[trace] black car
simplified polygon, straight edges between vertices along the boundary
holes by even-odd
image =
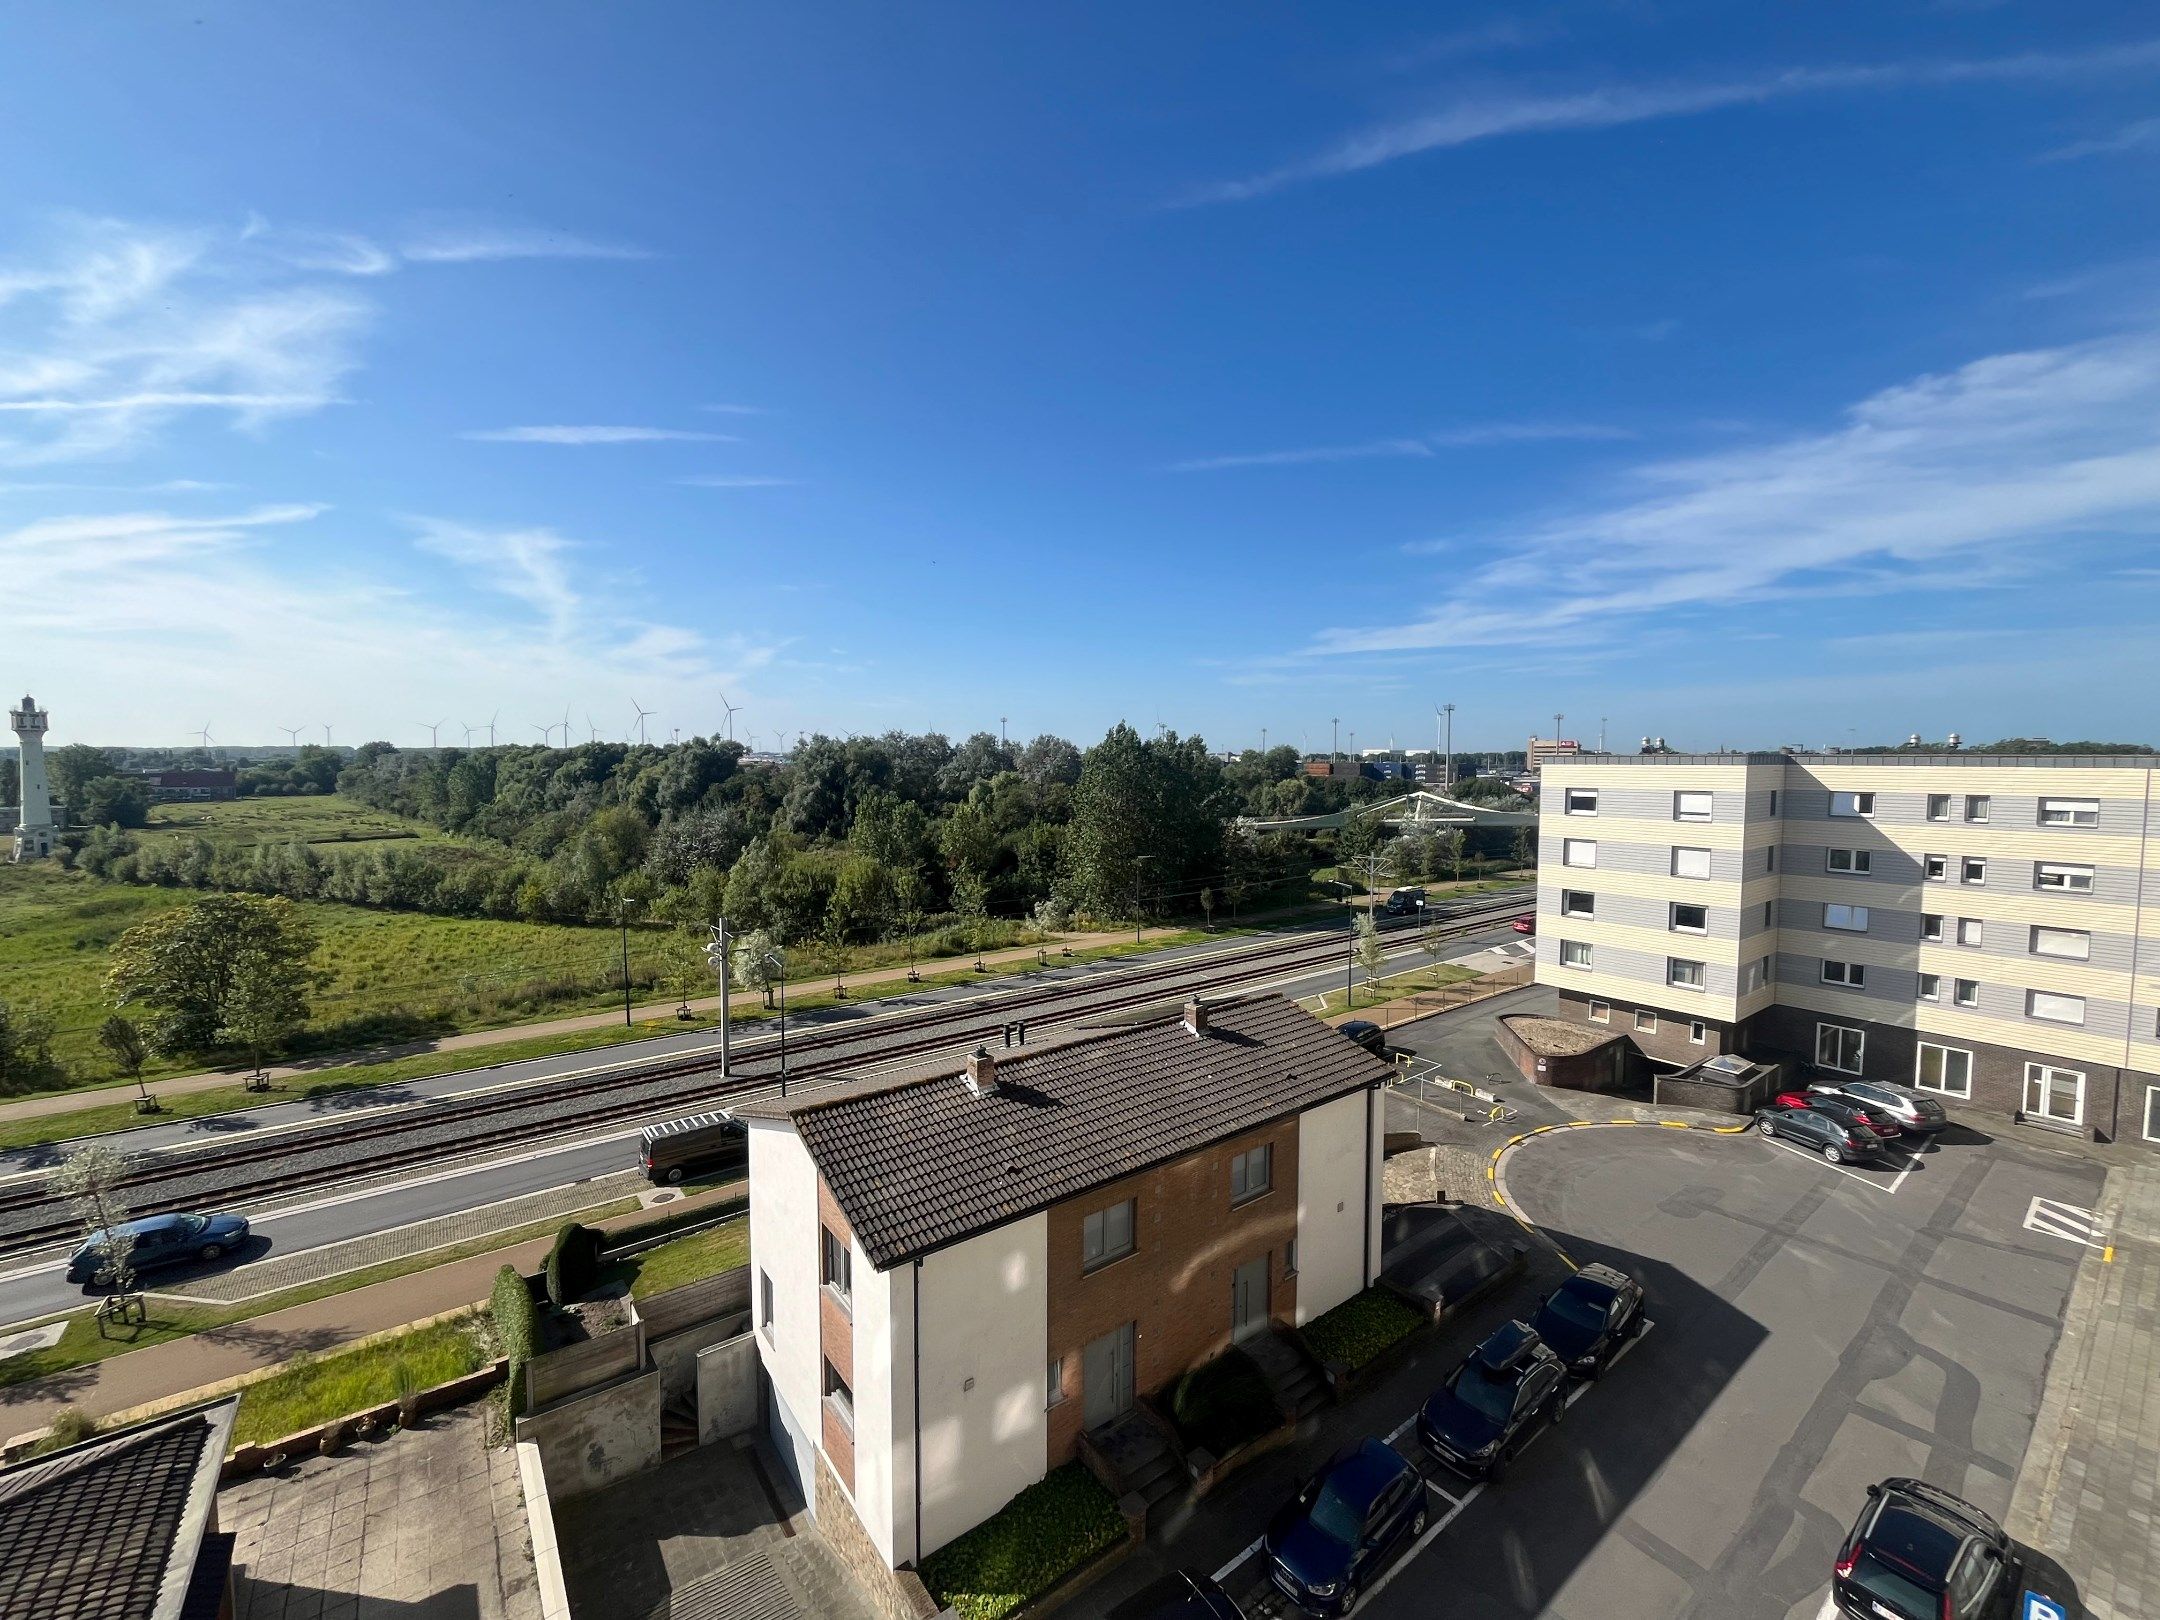
[[[1901,1084],[1817,1074],[1809,1080],[1810,1091],[1840,1096],[1887,1116],[1905,1132],[1924,1135],[1941,1131],[1949,1122],[1941,1101],[1914,1087]]]
[[[1557,1424],[1564,1416],[1569,1385],[1565,1365],[1529,1324],[1510,1320],[1487,1337],[1422,1408],[1416,1424],[1421,1443],[1440,1463],[1468,1477],[1499,1480],[1510,1460],[1544,1427]]]
[[[130,1269],[141,1271],[189,1261],[214,1262],[242,1245],[249,1236],[249,1222],[242,1216],[224,1213],[210,1214],[169,1213],[130,1220],[117,1229],[133,1235]],[[110,1280],[110,1255],[107,1234],[102,1231],[91,1234],[71,1257],[66,1275],[70,1282],[87,1283]]]
[[[1832,1164],[1871,1161],[1887,1157],[1883,1139],[1865,1126],[1851,1124],[1817,1108],[1769,1107],[1755,1115],[1755,1129],[1766,1138],[1786,1138],[1802,1148],[1819,1153]]]
[[[1423,1478],[1399,1452],[1379,1438],[1369,1437],[1342,1452],[1274,1516],[1263,1544],[1274,1586],[1300,1608],[1318,1616],[1341,1616],[1355,1604],[1360,1588],[1398,1548],[1422,1536],[1429,1519]]]
[[[1146,1620],[1243,1620],[1242,1612],[1218,1583],[1208,1576],[1192,1570],[1179,1570],[1152,1593],[1156,1601],[1144,1610]]]
[[[1338,1032],[1375,1055],[1385,1057],[1387,1053],[1385,1035],[1380,1026],[1368,1020],[1358,1019],[1346,1021],[1337,1027]]]
[[[1841,1548],[1834,1570],[1833,1595],[1840,1614],[1870,1620],[2005,1620],[2014,1613],[2023,1568],[2014,1543],[1991,1517],[1975,1506],[1923,1480],[1899,1477],[1868,1487],[1868,1501]]]
[[[1635,1278],[1602,1263],[1587,1264],[1545,1298],[1529,1326],[1576,1377],[1599,1378],[1623,1345],[1643,1330],[1643,1290]]]

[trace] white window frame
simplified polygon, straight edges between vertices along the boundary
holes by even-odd
[[[1986,886],[1988,859],[1983,856],[1963,856],[1960,861],[1960,884],[1974,886]]]
[[[1557,963],[1564,968],[1588,971],[1594,969],[1594,948],[1590,942],[1563,939],[1558,942]],[[1579,953],[1579,959],[1571,959],[1571,952]]]
[[[1866,1030],[1850,1026],[1826,1022],[1817,1022],[1816,1029],[1815,1067],[1836,1073],[1858,1075],[1864,1072]],[[1853,1045],[1853,1054],[1850,1067],[1840,1062],[1825,1061],[1825,1034],[1833,1034],[1838,1037],[1836,1055],[1842,1057],[1846,1037],[1851,1037]]]
[[[2084,930],[2035,924],[2030,927],[2029,951],[2032,955],[2046,958],[2079,961],[2089,961],[2091,957],[2091,932]],[[2043,939],[2052,938],[2075,947],[2068,949],[2043,949]]]
[[[1656,1033],[1658,1026],[1658,1016],[1654,1011],[1637,1008],[1634,1015],[1634,1030],[1639,1033]]]
[[[2024,1070],[2024,1088],[2021,1111],[2027,1118],[2036,1118],[2056,1123],[2082,1126],[2087,1089],[2087,1073],[2055,1064],[2027,1061]],[[2076,1081],[2076,1101],[2073,1115],[2067,1118],[2029,1107],[2035,1095],[2035,1080],[2041,1080],[2044,1086],[2046,1077],[2055,1075],[2069,1076]],[[2044,1088],[2040,1095],[2046,1095]]]
[[[1596,895],[1592,891],[1562,890],[1560,912],[1563,917],[1586,920],[1594,919]],[[1575,902],[1582,902],[1579,908]]]
[[[2094,866],[2078,863],[2036,862],[2034,866],[2033,886],[2036,890],[2047,893],[2078,894],[2091,894],[2094,890],[2096,872]],[[2051,876],[2059,881],[2048,881]]]
[[[769,1343],[777,1343],[776,1326],[775,1293],[773,1282],[769,1271],[761,1267],[758,1271],[760,1331]]]
[[[1671,845],[1671,876],[1691,881],[1709,880],[1713,872],[1713,858],[1711,850],[1704,847]],[[1701,872],[1682,871],[1682,856],[1701,856]]]
[[[1599,790],[1595,788],[1571,787],[1563,789],[1563,814],[1571,816],[1596,816],[1598,812],[1598,802]],[[1587,803],[1578,805],[1579,798]]]
[[[1987,824],[1990,819],[1992,794],[1967,794],[1964,806],[1964,820],[1970,824]]]
[[[1589,1022],[1601,1024],[1610,1024],[1610,1002],[1592,1000],[1588,1003],[1587,1016]]]
[[[1831,791],[1828,801],[1828,813],[1831,817],[1865,819],[1874,816],[1876,794],[1871,791]]]
[[[855,1412],[851,1387],[828,1358],[821,1358],[822,1362],[822,1402],[835,1413],[850,1436],[855,1434]]]
[[[2026,995],[2026,1015],[2033,1020],[2074,1027],[2084,1027],[2088,1008],[2086,997],[2028,988]],[[2056,1012],[2044,1012],[2040,1010],[2043,1005],[2059,1007],[2062,1013],[2070,1012],[2070,1003],[2075,1003],[2075,1017],[2058,1016]]]
[[[1082,1274],[1091,1273],[1135,1253],[1137,1249],[1137,1217],[1136,1200],[1129,1197],[1088,1212],[1083,1221]],[[1123,1210],[1125,1232],[1122,1246],[1114,1249],[1110,1246],[1110,1215]]]
[[[1932,882],[1948,882],[1949,866],[1949,856],[1938,853],[1924,853],[1922,859],[1922,873],[1923,881]]]
[[[1916,974],[1916,999],[1931,1002],[1940,1002],[1942,998],[1942,975],[1934,973],[1921,972]]]
[[[1706,790],[1678,790],[1673,793],[1672,818],[1675,822],[1708,823],[1714,821],[1714,794]]]
[[[1865,906],[1856,906],[1840,903],[1824,903],[1822,925],[1825,930],[1865,934],[1869,931],[1870,910]],[[1843,920],[1837,920],[1842,914]]]
[[[1230,1189],[1231,1207],[1236,1208],[1272,1192],[1272,1143],[1260,1143],[1233,1156],[1230,1168]]]
[[[1669,988],[1687,989],[1699,993],[1707,992],[1707,963],[1698,960],[1668,957],[1666,983]],[[1691,979],[1675,975],[1690,969],[1695,976]]]
[[[1593,839],[1567,837],[1562,840],[1562,866],[1580,869],[1595,869],[1597,865],[1597,841]],[[1577,859],[1578,855],[1586,854],[1588,859]]]
[[[1984,948],[1986,936],[1984,919],[1972,917],[1958,917],[1955,941],[1960,948]]]
[[[1915,1088],[1939,1095],[1969,1100],[1972,1094],[1972,1051],[1924,1041],[1917,1044],[1914,1080]],[[1927,1056],[1931,1052],[1940,1055],[1939,1071],[1945,1083],[1931,1085],[1926,1078]],[[1962,1059],[1963,1087],[1953,1089],[1947,1082],[1952,1057]]]
[[[2099,824],[2100,802],[2095,800],[2043,797],[2038,801],[2037,820],[2039,825],[2054,827],[2093,827]]]
[[[1704,1020],[1697,1019],[1690,1021],[1689,1032],[1689,1039],[1691,1044],[1706,1044],[1707,1026]]]
[[[1865,987],[1865,964],[1828,959],[1820,961],[1820,982],[1829,985],[1852,989],[1860,989]]]
[[[1963,978],[1954,978],[1952,984],[1952,1005],[1970,1010],[1976,1010],[1979,1005],[1980,981]]]
[[[1669,931],[1698,935],[1706,935],[1708,931],[1708,905],[1704,903],[1674,901],[1669,903]],[[1701,912],[1703,919],[1700,925],[1684,925],[1679,919],[1679,912],[1684,908]]]
[[[1064,1355],[1057,1355],[1048,1359],[1046,1366],[1046,1410],[1062,1405],[1067,1398],[1063,1388]]]
[[[821,1222],[820,1227],[820,1284],[847,1311],[852,1315],[852,1248],[850,1243]]]
[[[1951,820],[1951,806],[1954,795],[1946,793],[1931,793],[1926,796],[1926,820],[1933,822],[1946,822]]]
[[[1871,871],[1871,850],[1825,848],[1826,871],[1844,875],[1869,875]],[[1842,865],[1838,857],[1845,857]]]
[[[2150,1142],[2160,1142],[2160,1084],[2147,1084],[2142,1123],[2143,1139]]]
[[[1944,914],[1922,913],[1920,917],[1919,930],[1919,937],[1922,942],[1946,942],[1947,938],[1945,925],[1947,920]]]

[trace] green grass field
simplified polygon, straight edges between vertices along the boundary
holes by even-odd
[[[477,1319],[469,1316],[406,1331],[377,1343],[315,1359],[297,1355],[280,1373],[244,1388],[232,1438],[235,1445],[259,1444],[396,1399],[395,1370],[401,1365],[410,1371],[415,1389],[426,1389],[475,1371],[485,1364],[488,1354]]]
[[[137,836],[148,842],[198,836],[221,848],[302,842],[332,851],[389,842],[464,843],[424,823],[408,820],[329,795],[254,798],[217,802],[158,804],[152,810],[148,827]]]

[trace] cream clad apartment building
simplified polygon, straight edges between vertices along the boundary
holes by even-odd
[[[1624,1033],[1647,1059],[1671,1066],[1726,1052],[1798,1059],[1821,1070],[1910,1084],[1983,1111],[2104,1139],[2160,1144],[2160,830],[2155,821],[2155,760],[2142,756],[1891,755],[1592,756],[1548,763],[1541,777],[1537,979],[1560,990],[1563,1016]]]

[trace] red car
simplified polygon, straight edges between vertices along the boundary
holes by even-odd
[[[1879,1138],[1890,1139],[1901,1135],[1901,1127],[1885,1114],[1853,1102],[1849,1099],[1803,1090],[1791,1090],[1777,1094],[1773,1100],[1774,1105],[1781,1108],[1810,1109],[1829,1114],[1847,1124],[1863,1127]]]
[[[1536,933],[1536,918],[1535,913],[1521,915],[1514,919],[1511,926],[1515,933],[1529,935]]]

